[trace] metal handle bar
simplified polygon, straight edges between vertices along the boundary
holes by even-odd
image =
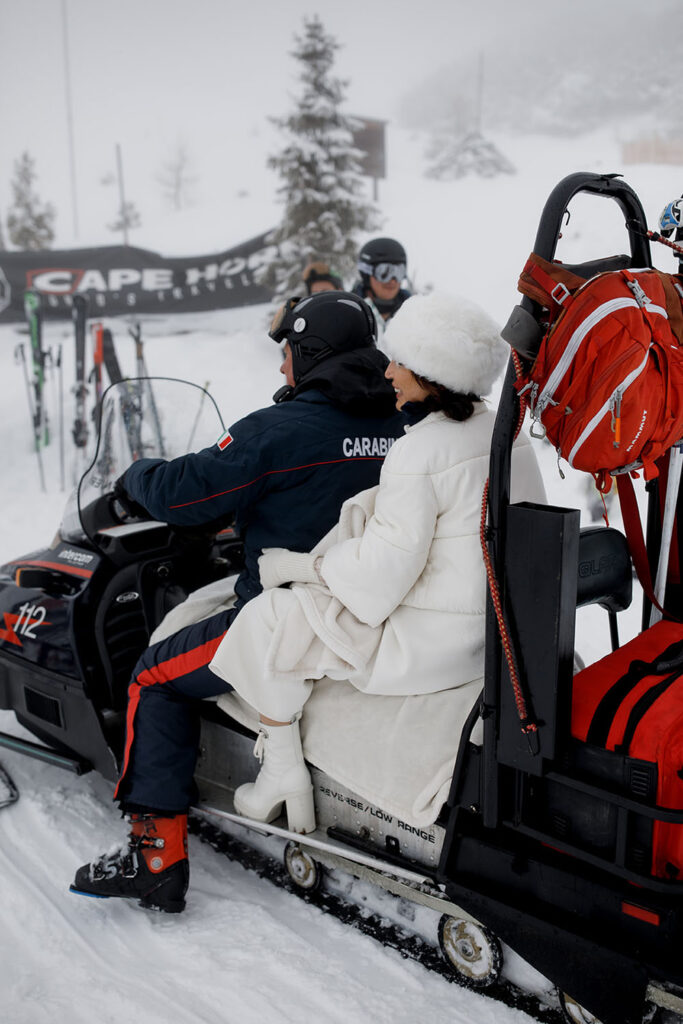
[[[638,197],[631,187],[616,174],[598,174],[590,172],[577,172],[567,176],[558,183],[548,197],[541,216],[534,246],[534,252],[548,260],[553,259],[561,230],[563,218],[570,200],[582,192],[603,196],[615,200],[623,211],[630,245],[633,266],[647,267],[651,266],[650,244],[646,235],[647,225],[645,213]]]

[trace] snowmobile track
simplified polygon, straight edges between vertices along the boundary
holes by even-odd
[[[337,919],[341,922],[371,937],[386,947],[396,950],[402,957],[419,963],[428,970],[440,975],[447,981],[462,985],[444,960],[439,949],[377,915],[346,901],[340,897],[323,889],[304,891],[291,881],[283,864],[228,834],[199,815],[189,814],[188,831],[231,860]],[[482,995],[524,1012],[543,1024],[567,1024],[561,1010],[550,1007],[506,980],[479,991]]]

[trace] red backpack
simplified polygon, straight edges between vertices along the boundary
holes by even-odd
[[[519,290],[548,310],[550,323],[530,372],[516,383],[520,395],[526,395],[532,419],[532,436],[546,436],[572,467],[592,473],[600,489],[609,489],[610,473],[643,468],[646,480],[658,475],[654,460],[683,437],[683,289],[676,277],[653,270],[620,270],[601,273],[586,281],[571,272],[532,253],[520,277]]]

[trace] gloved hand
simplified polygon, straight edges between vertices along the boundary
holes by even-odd
[[[309,553],[300,553],[281,548],[265,549],[258,561],[260,578],[263,588],[268,589],[276,587],[288,582],[320,583],[321,579],[315,568],[316,556]]]
[[[111,498],[114,511],[118,517],[122,519],[129,518],[150,518],[149,514],[146,509],[129,496],[126,491],[123,482],[125,473],[114,482]]]

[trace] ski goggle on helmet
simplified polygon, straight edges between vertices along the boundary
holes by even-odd
[[[394,279],[400,283],[405,278],[407,271],[407,267],[405,263],[399,263],[381,262],[373,265],[359,261],[358,266],[360,272],[372,276],[379,282],[384,284]]]
[[[294,297],[287,300],[275,313],[268,335],[278,343],[286,341],[292,354],[292,366],[294,378],[297,382],[316,365],[334,354],[372,346],[375,342],[375,322],[373,314],[365,302],[355,294],[337,290],[323,292],[304,298]]]
[[[659,230],[662,235],[670,239],[678,241],[681,236],[680,232],[683,227],[683,196],[667,204],[660,216],[659,221]]]
[[[301,301],[301,297],[291,297],[276,310],[271,322],[268,334],[270,338],[278,342],[285,340],[288,332],[293,329],[295,317],[292,316],[292,311]]]

